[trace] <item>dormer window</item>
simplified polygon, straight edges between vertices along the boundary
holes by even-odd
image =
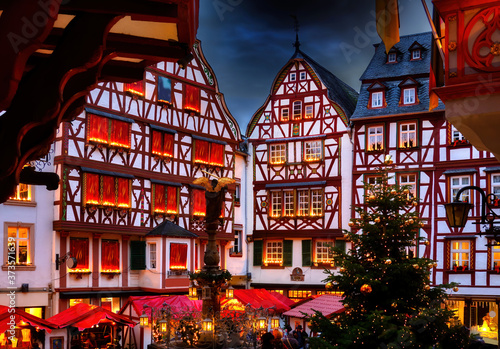
[[[401,88],[400,106],[404,106],[418,104],[419,102],[417,92],[418,82],[410,77],[408,77],[403,81],[399,84],[400,90]]]
[[[371,95],[371,108],[378,108],[383,106],[383,92],[381,91],[377,91],[379,92],[372,92]]]
[[[422,58],[422,51],[427,49],[425,48],[416,41],[409,47],[409,51],[411,56],[410,60],[421,60]]]
[[[395,52],[389,52],[387,56],[387,63],[396,63],[397,61],[396,59],[397,57]]]
[[[367,91],[369,91],[370,97],[369,96],[368,108],[372,109],[377,108],[381,108],[385,107],[386,103],[385,102],[385,94],[386,86],[382,83],[378,82],[374,82],[372,85],[367,88]]]
[[[417,49],[412,51],[412,55],[411,59],[413,60],[417,60],[421,59],[421,50],[419,49]]]
[[[411,88],[407,88],[403,89],[403,104],[406,105],[415,104],[415,88],[413,87]]]

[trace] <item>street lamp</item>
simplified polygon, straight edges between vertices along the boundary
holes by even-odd
[[[477,224],[488,224],[489,226],[484,232],[493,234],[494,238],[497,242],[500,242],[500,236],[496,236],[500,233],[500,228],[493,225],[500,222],[494,220],[500,218],[500,216],[493,211],[492,207],[488,202],[488,198],[493,200],[497,197],[493,194],[485,194],[484,190],[476,186],[467,186],[459,189],[454,200],[452,203],[444,204],[446,211],[447,219],[450,227],[464,227],[466,223],[469,212],[473,205],[469,203],[460,201],[460,194],[465,191],[470,189],[478,191],[480,194],[482,199],[481,208],[481,215],[480,220]],[[486,213],[486,208],[488,208],[488,213]],[[482,235],[481,231],[478,235]]]
[[[149,326],[149,317],[146,313],[144,309],[140,317],[140,327],[144,327],[142,328]]]
[[[226,290],[226,298],[229,299],[233,299],[234,297],[234,288],[230,285]]]

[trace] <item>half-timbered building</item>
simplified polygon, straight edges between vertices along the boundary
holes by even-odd
[[[391,155],[393,162],[392,181],[410,186],[410,194],[421,199],[417,209],[425,223],[418,235],[425,239],[420,241],[413,253],[436,260],[438,265],[432,269],[431,284],[454,282],[461,284],[451,294],[450,305],[458,311],[457,316],[464,324],[485,337],[497,337],[496,326],[498,315],[492,316],[491,327],[481,329],[486,314],[498,314],[498,288],[500,284],[496,258],[500,256],[498,246],[487,246],[491,239],[477,236],[481,227],[470,223],[464,229],[449,228],[443,204],[451,202],[460,188],[469,185],[475,185],[492,192],[499,192],[500,170],[499,164],[490,153],[476,150],[445,118],[443,105],[439,100],[430,111],[429,78],[432,37],[431,32],[405,36],[387,53],[383,44],[376,45],[374,56],[361,77],[362,85],[356,109],[351,118],[353,141],[353,178],[352,205],[357,206],[364,204],[364,183],[377,183],[378,169],[383,163],[386,155]],[[480,198],[478,193],[470,191],[462,193],[462,199],[476,204],[472,216],[480,217]],[[497,339],[489,339],[497,344]]]
[[[70,269],[61,264],[56,272],[55,286],[57,293],[56,303],[60,311],[76,302],[84,301],[119,309],[121,300],[131,294],[187,292],[189,284],[188,273],[202,268],[206,236],[204,225],[205,207],[204,188],[191,184],[196,177],[211,176],[234,178],[238,183],[229,187],[226,193],[220,228],[216,234],[223,270],[231,264],[231,272],[236,275],[246,275],[245,265],[242,261],[243,216],[240,212],[244,206],[239,197],[242,183],[235,168],[245,155],[239,148],[241,139],[239,127],[227,108],[212,71],[201,51],[200,42],[196,42],[192,50],[194,58],[188,63],[165,61],[145,68],[142,80],[128,84],[110,81],[102,83],[88,95],[85,110],[72,121],[63,123],[57,135],[55,168],[61,179],[60,189],[56,193],[54,212],[55,248],[59,258],[76,258],[77,267]],[[235,247],[232,242],[236,233],[240,235]],[[235,264],[227,261],[235,256]]]
[[[325,292],[323,268],[335,268],[329,246],[346,247],[342,231],[349,219],[349,202],[352,150],[348,132],[349,119],[355,107],[357,95],[355,91],[299,49],[298,39],[294,54],[277,75],[271,87],[271,92],[262,107],[253,115],[246,132],[249,143],[249,152],[252,158],[253,196],[248,208],[253,214],[249,268],[251,272],[251,287],[273,289],[293,299],[299,299],[313,294]]]

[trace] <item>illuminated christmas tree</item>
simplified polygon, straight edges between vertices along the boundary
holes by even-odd
[[[376,184],[365,185],[365,206],[355,208],[357,218],[350,220],[351,231],[345,231],[347,239],[352,242],[352,249],[347,253],[336,249],[335,263],[339,268],[337,272],[327,271],[327,288],[336,288],[343,293],[346,311],[334,319],[327,319],[318,313],[311,319],[313,331],[321,332],[321,338],[311,338],[311,348],[451,348],[465,348],[468,341],[467,333],[462,330],[462,326],[449,326],[449,320],[453,315],[453,311],[446,309],[444,303],[447,297],[446,290],[457,285],[450,284],[430,287],[430,270],[437,265],[433,260],[416,256],[415,251],[416,244],[423,239],[418,237],[418,233],[423,224],[417,211],[418,199],[411,195],[409,188],[390,183],[388,172],[391,168],[392,161],[388,157],[384,167],[380,169],[380,177]]]

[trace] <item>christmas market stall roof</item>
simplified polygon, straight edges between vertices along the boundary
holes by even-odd
[[[280,313],[290,310],[291,308],[273,295],[265,289],[234,289],[234,299],[224,299],[221,306],[229,305],[235,302],[235,300],[239,302],[241,307],[240,310],[244,310],[244,307],[248,305],[255,309],[257,309],[261,307],[265,309],[272,308],[277,312]],[[234,305],[231,305],[236,309],[238,308]]]
[[[99,306],[82,303],[79,303],[55,315],[47,320],[55,324],[60,328],[63,328],[69,326],[77,327],[79,331],[86,329],[98,324],[102,321],[108,320],[117,323],[133,327],[137,324],[130,320],[127,316],[116,314]]]
[[[152,307],[156,309],[162,309],[164,302],[168,305],[173,313],[181,313],[189,311],[196,311],[201,312],[202,308],[202,300],[190,300],[186,295],[179,295],[177,296],[130,296],[125,304],[122,308],[119,313],[124,314],[128,308],[130,316],[140,316],[144,310],[149,315]],[[132,308],[135,312],[135,315],[131,313]],[[143,305],[147,305],[146,309]]]
[[[58,326],[50,321],[43,319],[28,313],[18,308],[11,308],[6,306],[0,305],[0,333],[2,333],[9,329],[10,329],[11,316],[14,316],[14,323],[18,326],[24,322],[34,327],[45,330],[50,333],[54,329],[58,328]]]
[[[305,317],[304,313],[308,315],[312,315],[317,311],[321,312],[323,315],[327,317],[333,314],[340,313],[344,311],[345,309],[342,303],[342,297],[337,296],[333,295],[322,295],[309,301],[299,305],[283,314],[287,316],[301,318]]]
[[[292,307],[293,306],[297,303],[286,296],[280,293],[276,292],[270,292],[271,296],[272,295],[282,302],[288,306]]]

